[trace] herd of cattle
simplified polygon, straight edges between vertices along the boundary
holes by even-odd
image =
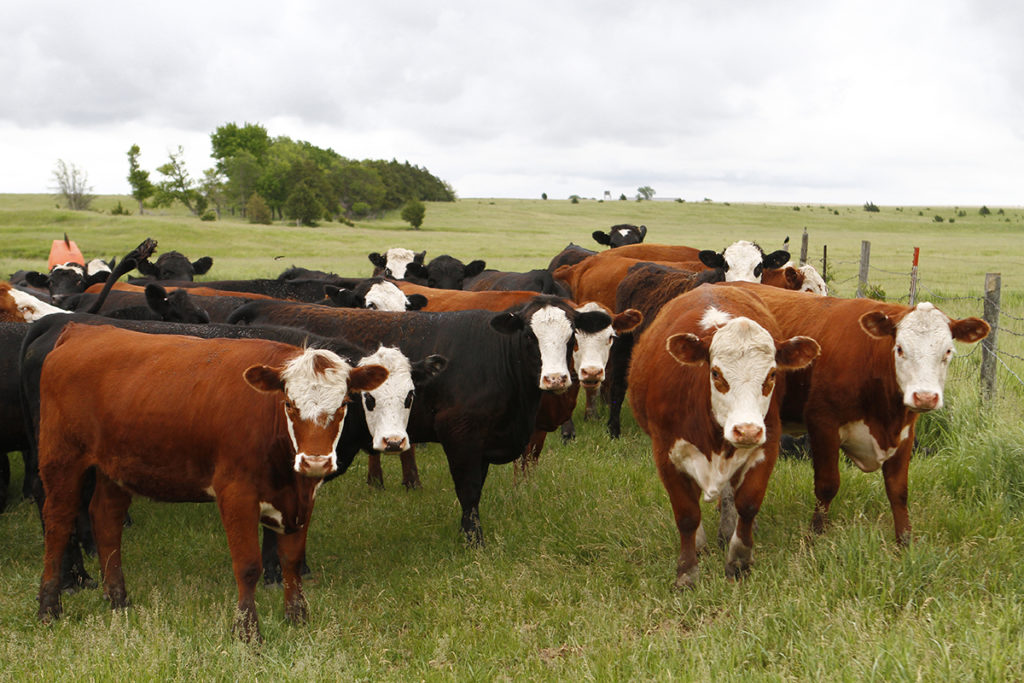
[[[814,474],[814,530],[822,531],[839,483],[839,448],[863,471],[882,469],[898,541],[908,542],[907,477],[917,415],[942,407],[945,378],[955,341],[976,342],[989,333],[980,318],[951,319],[927,302],[914,306],[830,297],[814,268],[793,266],[786,250],[766,253],[753,242],[738,241],[721,252],[643,242],[647,228],[623,224],[592,236],[608,250],[596,252],[571,243],[544,268],[522,273],[488,270],[485,263],[394,248],[370,255],[372,277],[350,277],[293,267],[275,279],[192,281],[214,265],[209,257],[191,260],[172,250],[151,261],[157,244],[149,239],[116,263],[56,263],[48,273],[20,272],[0,286],[0,508],[6,503],[10,474],[6,453],[20,450],[25,460],[24,494],[40,506],[46,547],[37,614],[44,622],[60,616],[62,589],[95,585],[82,563],[82,549],[98,552],[105,594],[114,608],[128,604],[120,558],[122,530],[133,494],[163,501],[216,501],[226,532],[239,595],[236,629],[244,638],[260,637],[253,595],[260,577],[283,582],[286,616],[302,622],[307,610],[301,587],[307,527],[318,486],[345,472],[359,451],[370,453],[369,481],[382,486],[380,452],[400,452],[404,486],[419,487],[413,444],[433,442],[443,446],[462,512],[461,528],[470,543],[481,544],[480,496],[490,465],[537,460],[547,434],[560,428],[568,438],[581,385],[591,417],[600,390],[608,404],[608,434],[617,438],[625,393],[638,423],[651,439],[656,469],[667,491],[680,537],[676,586],[692,586],[698,577],[697,554],[706,543],[699,498],[721,501],[719,542],[726,546],[727,576],[741,577],[751,566],[753,527],[785,431],[807,433]],[[142,277],[117,281],[135,269]]]

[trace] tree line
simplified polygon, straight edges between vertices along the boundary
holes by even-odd
[[[261,125],[228,123],[219,127],[211,134],[212,156],[216,161],[215,166],[204,171],[201,177],[193,177],[185,166],[182,146],[170,154],[168,162],[155,169],[163,179],[153,183],[148,172],[139,165],[140,147],[134,144],[128,151],[129,169],[128,180],[141,214],[148,207],[163,207],[179,201],[195,215],[211,220],[226,213],[246,217],[255,222],[290,219],[305,225],[314,225],[321,220],[343,220],[373,216],[411,202],[430,201],[454,201],[456,197],[451,186],[425,169],[407,162],[347,159],[330,148],[323,149],[304,141],[297,141],[285,136],[273,137]]]

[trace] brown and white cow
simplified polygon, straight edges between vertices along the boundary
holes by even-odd
[[[700,497],[714,501],[731,487],[738,513],[735,529],[720,529],[720,538],[730,534],[725,567],[727,577],[738,578],[750,568],[752,552],[754,519],[760,508],[777,455],[781,431],[779,386],[784,383],[783,372],[804,367],[818,355],[818,343],[807,337],[784,338],[769,311],[749,292],[705,285],[672,300],[661,311],[637,342],[629,375],[631,403],[638,423],[651,439],[655,464],[669,496],[681,543],[675,586],[692,587],[698,576],[697,551],[706,542],[701,521]]]
[[[784,400],[783,417],[793,430],[806,430],[813,458],[816,505],[811,525],[817,532],[824,529],[830,505],[840,486],[839,448],[864,472],[882,469],[898,542],[909,542],[911,528],[907,506],[908,473],[918,415],[943,407],[946,373],[955,351],[953,342],[974,343],[986,337],[990,325],[978,318],[951,319],[928,301],[914,307],[865,299],[837,299],[736,282],[728,287],[752,289],[773,313],[784,335],[809,335],[821,344],[821,356],[811,368],[790,380]]]
[[[121,566],[121,528],[133,494],[170,502],[217,502],[228,539],[239,596],[235,629],[245,639],[260,638],[253,593],[262,570],[257,530],[260,523],[279,533],[279,554],[284,576],[285,615],[292,621],[305,621],[307,611],[299,570],[316,488],[337,467],[335,449],[342,430],[349,393],[376,388],[387,378],[387,370],[377,365],[355,368],[335,353],[262,340],[204,339],[173,335],[151,335],[105,326],[69,324],[44,362],[40,382],[39,468],[46,496],[43,508],[45,559],[39,594],[39,618],[47,622],[61,614],[59,581],[61,558],[73,526],[87,469],[96,468],[96,489],[89,507],[106,596],[114,609],[128,604]]]
[[[67,313],[68,311],[49,304],[24,291],[6,282],[0,282],[0,322],[32,322],[46,315],[57,313]]]

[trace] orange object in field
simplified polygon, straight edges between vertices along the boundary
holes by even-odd
[[[83,255],[74,241],[70,241],[65,233],[64,238],[59,240],[53,240],[48,262],[49,270],[55,266],[70,262],[78,263],[83,266],[85,265]]]

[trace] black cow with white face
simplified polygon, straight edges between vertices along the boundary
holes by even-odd
[[[576,330],[592,334],[611,326],[611,317],[603,311],[578,312],[560,297],[539,295],[521,305],[500,313],[478,310],[446,312],[409,312],[387,313],[356,309],[332,309],[320,306],[257,300],[238,309],[228,321],[245,324],[297,326],[328,337],[339,336],[364,345],[375,343],[396,346],[410,358],[439,354],[449,359],[447,369],[417,395],[409,422],[409,438],[412,443],[433,442],[442,443],[462,510],[461,527],[470,543],[481,543],[483,539],[479,516],[479,501],[489,465],[510,463],[522,454],[534,431],[542,392],[564,393],[571,384],[570,366]]]
[[[710,268],[723,270],[725,282],[743,281],[760,283],[764,269],[777,269],[783,267],[790,259],[789,251],[779,250],[766,254],[760,246],[752,242],[741,240],[732,244],[721,252],[715,252],[711,250],[703,250],[699,252],[699,260]]]
[[[155,263],[151,263],[148,259],[140,261],[137,268],[140,273],[147,278],[163,281],[193,281],[196,275],[205,275],[213,265],[213,259],[207,255],[192,262],[182,254],[176,251],[170,251],[162,254],[156,259]]]
[[[419,278],[425,285],[433,288],[462,290],[466,279],[478,275],[484,271],[486,264],[484,260],[475,260],[467,264],[449,255],[442,255],[435,258],[425,265],[413,262],[408,265],[406,271],[407,275],[406,279],[413,281],[409,276]]]
[[[35,271],[29,271],[24,274],[25,281],[32,287],[48,291],[50,295],[50,302],[60,307],[69,296],[83,292],[92,285],[105,282],[111,273],[109,267],[101,268],[96,268],[91,272],[83,265],[73,262],[56,265],[46,274]]]
[[[409,265],[415,263],[422,267],[425,257],[425,251],[417,252],[405,248],[396,247],[388,249],[384,254],[377,252],[369,253],[368,258],[374,266],[373,276],[380,276],[400,280],[408,280],[417,284],[426,284],[417,278],[411,277],[407,270]]]
[[[645,225],[638,226],[630,224],[619,224],[611,227],[608,232],[594,231],[592,234],[593,239],[600,244],[613,248],[634,244],[642,243],[647,233],[647,229]]]
[[[352,287],[347,288],[325,285],[324,289],[326,298],[318,303],[343,308],[364,308],[383,311],[406,311],[419,310],[426,306],[428,299],[420,294],[406,294],[391,281],[381,277],[372,277],[359,282]]]

